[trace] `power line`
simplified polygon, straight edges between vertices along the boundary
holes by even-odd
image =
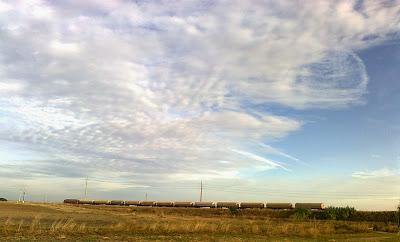
[[[245,187],[239,187],[241,186],[234,187],[234,185],[218,185],[220,186],[213,185],[209,185],[205,186],[203,183],[203,189],[206,187],[212,189],[222,191],[243,192],[266,193],[292,194],[296,194],[305,195],[309,194],[316,195],[341,195],[346,196],[344,195],[361,196],[393,196],[393,193],[362,193],[358,194],[353,192],[347,191],[333,191],[329,192],[325,191],[316,191],[306,190],[300,191],[296,190],[296,191],[291,190],[273,189],[269,188],[257,189]],[[163,189],[167,188],[187,190],[196,189],[197,186],[193,184],[172,184],[168,185],[158,184],[159,185],[140,186],[134,187],[137,189],[159,189],[157,188]],[[95,178],[91,178],[91,181],[104,182],[116,182],[112,180],[107,180]],[[118,182],[116,183],[129,184],[129,182]]]
[[[239,185],[235,187],[235,184],[229,185],[209,185],[205,186],[201,180],[200,189],[200,200],[204,199],[203,198],[203,189],[207,187],[208,190],[227,193],[236,193],[256,195],[265,195],[269,197],[275,197],[282,196],[286,197],[307,198],[318,198],[323,197],[343,199],[366,199],[388,199],[390,200],[398,198],[393,198],[393,193],[358,193],[343,191],[317,191],[305,190],[301,191],[285,190],[280,190],[268,188],[256,189],[243,187]],[[193,191],[199,188],[194,184],[158,184],[156,185],[137,187],[133,187],[136,189],[157,189],[155,190],[164,189],[168,189]],[[100,182],[116,182],[115,180],[108,180],[96,178],[91,179],[91,181]],[[123,181],[125,182],[116,181],[118,183],[127,184],[131,183]]]

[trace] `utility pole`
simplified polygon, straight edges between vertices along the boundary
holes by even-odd
[[[88,180],[88,176],[86,176],[85,183],[85,194],[84,198],[87,199],[87,190]]]
[[[145,201],[147,201],[148,197],[147,191],[145,194]]]
[[[398,222],[397,220],[398,224],[398,228],[400,228],[400,201],[397,208],[398,210],[398,214],[397,218]],[[400,229],[399,232],[400,234]]]
[[[25,201],[25,194],[26,194],[25,190],[23,190],[22,197],[22,203],[26,202]]]
[[[24,203],[25,201],[25,199],[26,189],[24,185],[20,190],[19,198],[18,199],[18,203]]]
[[[19,204],[22,200],[22,191],[21,189],[19,196],[18,202]]]
[[[202,202],[203,194],[203,184],[201,179],[200,190],[200,202]]]

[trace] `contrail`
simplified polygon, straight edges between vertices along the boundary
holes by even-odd
[[[263,162],[273,167],[279,167],[287,171],[291,171],[282,165],[284,164],[278,163],[280,162],[270,160],[260,156],[254,154],[249,152],[234,149],[230,149],[234,152],[242,155],[253,159],[259,161]]]

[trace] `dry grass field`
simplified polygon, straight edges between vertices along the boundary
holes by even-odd
[[[277,218],[275,211],[261,210],[254,209],[241,211],[237,214],[233,214],[227,209],[163,208],[104,206],[29,203],[21,204],[10,202],[1,202],[0,207],[0,241],[139,241],[400,241],[398,229],[395,225],[379,222],[364,222],[309,220],[287,219]]]

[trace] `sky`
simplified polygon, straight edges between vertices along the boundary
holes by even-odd
[[[319,202],[335,206],[351,206],[366,210],[394,210],[400,200],[400,0],[292,1],[75,1],[22,1],[0,1],[0,196],[15,200],[25,190],[27,199],[59,201],[65,198],[83,198],[86,176],[88,180],[88,198],[138,200],[148,198],[154,200],[199,200],[200,181],[204,184],[204,200],[220,201]]]

